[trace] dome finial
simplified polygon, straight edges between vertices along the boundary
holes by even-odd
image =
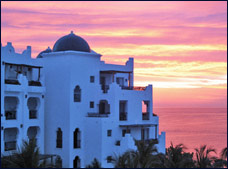
[[[74,34],[72,30],[71,29],[71,34]]]

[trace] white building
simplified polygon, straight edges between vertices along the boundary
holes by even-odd
[[[35,59],[31,59],[31,48],[29,45],[27,48],[22,54],[15,53],[14,49],[11,43],[8,42],[6,46],[1,48],[1,153],[6,154],[9,152],[17,149],[17,145],[22,145],[22,139],[27,140],[32,138],[36,138],[37,143],[40,147],[41,153],[44,153],[44,103],[45,87],[44,82],[41,76],[42,71],[42,67]]]
[[[109,160],[109,156],[122,153],[129,149],[136,149],[133,138],[137,140],[146,140],[153,139],[158,141],[157,147],[159,152],[165,153],[165,131],[159,135],[159,119],[153,112],[153,92],[152,85],[145,87],[134,87],[134,62],[133,58],[129,58],[125,65],[119,65],[107,64],[100,59],[101,55],[91,50],[88,44],[85,40],[71,32],[70,34],[59,39],[55,44],[52,50],[49,48],[38,55],[37,59],[31,59],[31,48],[29,48],[21,54],[16,54],[10,43],[2,49],[1,79],[6,79],[1,81],[1,92],[2,108],[1,112],[5,112],[1,117],[2,126],[1,149],[3,154],[6,150],[7,141],[15,141],[20,144],[22,138],[29,138],[30,130],[35,133],[38,140],[38,144],[44,154],[58,154],[62,159],[63,167],[71,167],[69,168],[84,167],[91,163],[95,157],[101,162],[102,167],[113,167]],[[16,111],[16,119],[7,120],[7,111]],[[17,74],[11,80],[9,77],[11,68]],[[29,118],[29,114],[36,114],[36,119]],[[20,84],[13,84],[16,79]],[[18,66],[24,68],[19,72]],[[15,105],[10,107],[11,104]]]

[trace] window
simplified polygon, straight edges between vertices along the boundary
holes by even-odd
[[[122,77],[118,77],[116,78],[117,84],[119,84],[120,86],[124,86],[124,78]]]
[[[94,76],[90,76],[90,82],[93,83],[94,83],[95,79]]]
[[[90,108],[94,108],[94,102],[90,102]]]
[[[107,130],[107,135],[109,138],[112,134],[112,130]]]
[[[74,134],[74,148],[80,148],[81,146],[81,133],[79,129],[77,129],[79,128],[75,129]]]
[[[122,121],[126,121],[127,119],[127,101],[120,101],[119,104],[119,120]]]
[[[116,146],[120,146],[120,140],[117,140],[115,144]]]
[[[125,134],[130,133],[131,133],[131,130],[129,129],[123,129],[122,132],[122,137],[125,137]]]
[[[142,120],[149,120],[150,118],[150,112],[149,114],[150,110],[150,106],[149,108],[150,102],[148,101],[143,100],[142,103]]]
[[[57,133],[56,147],[57,148],[62,148],[62,132],[60,128],[58,128]]]
[[[81,164],[80,159],[78,156],[77,156],[76,156],[73,162],[73,168],[80,168],[81,166],[80,162]]]
[[[141,129],[141,140],[148,140],[149,138],[149,128],[145,128]]]
[[[74,102],[81,102],[81,90],[79,86],[77,85],[74,90]]]

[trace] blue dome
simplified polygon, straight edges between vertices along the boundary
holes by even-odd
[[[53,52],[63,51],[67,51],[71,50],[74,51],[91,52],[90,48],[87,42],[82,38],[78,36],[77,36],[71,31],[72,32],[68,35],[62,37],[58,40],[56,42],[54,45],[53,50]]]
[[[53,51],[48,47],[47,49],[43,51],[38,54],[37,58],[42,58],[44,57],[40,54],[46,53],[49,53]]]

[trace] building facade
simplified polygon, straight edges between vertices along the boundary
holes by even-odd
[[[89,45],[85,40],[71,32],[69,35],[64,36],[55,42],[53,50],[49,48],[38,55],[36,59],[31,59],[31,50],[29,46],[20,56],[28,59],[19,59],[19,55],[12,51],[13,55],[9,53],[11,43],[9,43],[3,48],[1,70],[2,70],[1,79],[6,79],[1,81],[2,103],[2,111],[6,114],[1,116],[2,124],[2,135],[1,140],[2,150],[6,151],[5,147],[7,133],[6,129],[14,130],[13,136],[17,132],[16,139],[18,145],[22,138],[29,138],[29,126],[37,129],[35,137],[39,140],[38,144],[44,154],[56,154],[61,157],[63,167],[68,167],[72,168],[83,167],[91,163],[95,157],[101,162],[102,167],[114,167],[110,161],[110,157],[116,154],[120,154],[129,149],[136,149],[134,139],[139,140],[157,140],[157,147],[159,152],[165,153],[165,132],[159,133],[159,117],[153,113],[153,89],[151,84],[146,87],[134,87],[134,58],[129,58],[125,65],[121,65],[107,64],[101,60],[101,55],[90,49]],[[7,111],[15,111],[15,108],[9,108],[8,104],[14,104],[17,103],[16,110],[18,119],[7,120]],[[10,63],[16,72],[16,78],[20,84],[13,84],[7,76],[10,69]],[[23,71],[18,73],[17,65],[22,66],[23,70],[27,67],[31,72],[24,73]],[[33,119],[29,118],[30,112],[38,118]],[[6,58],[13,58],[9,60]]]
[[[33,138],[35,139],[40,148],[41,153],[44,153],[44,103],[45,87],[44,82],[41,76],[42,72],[42,66],[37,63],[35,59],[31,59],[31,48],[29,45],[25,51],[21,54],[16,53],[11,43],[6,43],[8,44],[4,47],[1,46],[1,153],[7,155],[9,152],[17,150],[18,145],[22,145],[22,140],[26,140],[28,141]]]

